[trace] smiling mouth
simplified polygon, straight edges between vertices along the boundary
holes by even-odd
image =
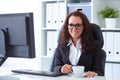
[[[76,35],[79,33],[75,32],[71,34]]]

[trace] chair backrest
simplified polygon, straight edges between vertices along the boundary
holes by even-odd
[[[92,27],[92,32],[95,42],[96,40],[98,44],[98,48],[101,49],[103,48],[104,43],[103,36],[102,32],[100,28],[97,24],[92,23],[90,24]]]
[[[104,42],[102,32],[99,26],[93,23],[90,24],[90,25],[92,28],[92,32],[94,39],[96,42],[98,46],[98,50],[99,48],[102,52],[101,51],[103,58],[103,62],[104,66],[102,67],[105,67],[106,54],[104,50],[102,50],[102,49]],[[51,71],[53,71],[54,63],[54,57],[53,55],[53,60],[51,66]],[[61,40],[60,37],[61,31],[60,31],[58,39],[58,44],[59,44]]]

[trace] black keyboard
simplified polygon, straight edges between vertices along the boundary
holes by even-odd
[[[12,72],[16,73],[25,74],[38,75],[42,76],[46,76],[55,77],[63,75],[62,74],[49,71],[39,71],[31,70],[22,69],[18,70],[12,70]]]

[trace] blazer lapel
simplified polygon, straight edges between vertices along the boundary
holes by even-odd
[[[64,52],[65,56],[64,54],[64,59],[66,63],[67,64],[71,64],[69,60],[69,53],[70,47],[68,45]]]
[[[85,56],[84,58],[85,53],[82,53],[79,59],[78,64],[79,65],[82,63],[84,63],[84,60]]]

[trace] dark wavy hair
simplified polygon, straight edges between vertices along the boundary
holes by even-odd
[[[87,17],[86,16],[86,15],[79,11],[76,11],[72,12],[66,16],[65,22],[64,22],[60,36],[60,43],[62,46],[66,46],[68,44],[69,40],[71,37],[71,36],[68,31],[68,22],[70,17],[73,16],[80,17],[82,20],[84,28],[82,33],[81,36],[82,51],[85,52],[91,51],[95,50],[95,47],[93,43],[94,42],[93,39],[91,28],[90,23]]]

